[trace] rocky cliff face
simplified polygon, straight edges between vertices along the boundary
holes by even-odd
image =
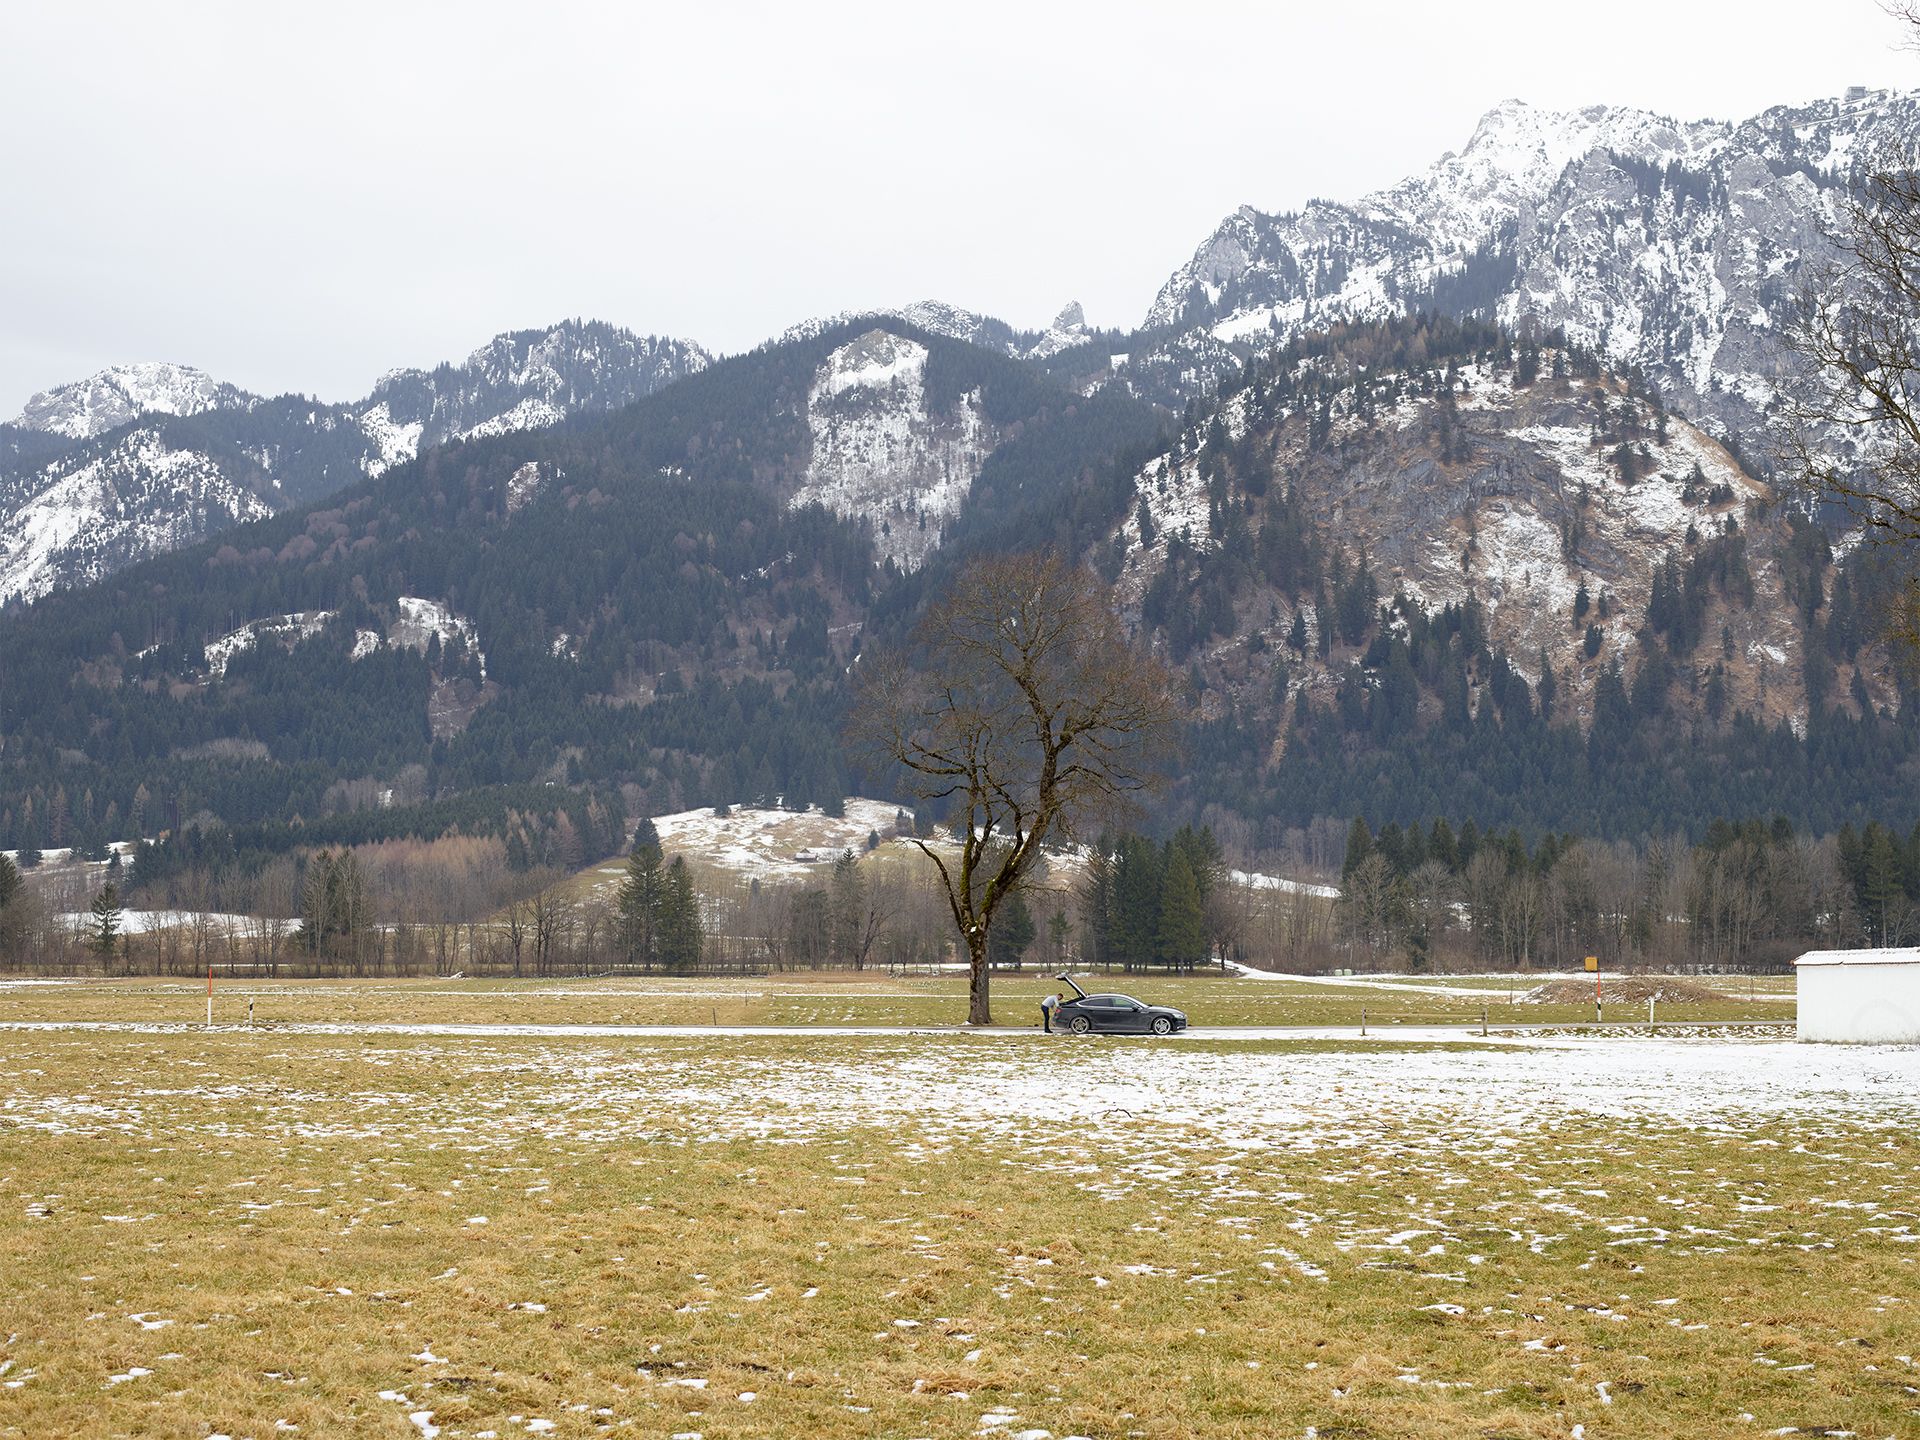
[[[876,328],[835,349],[820,366],[806,404],[812,448],[804,483],[791,499],[794,505],[818,503],[846,518],[871,520],[879,553],[908,571],[917,568],[940,542],[943,525],[957,515],[996,440],[976,392],[963,393],[944,413],[930,405],[926,384],[927,348],[918,341]]]
[[[1532,684],[1552,669],[1563,715],[1588,715],[1597,677],[1616,662],[1631,677],[1648,655],[1648,634],[1672,622],[1678,639],[1667,639],[1689,704],[1716,678],[1726,709],[1801,724],[1806,714],[1804,643],[1792,532],[1781,506],[1712,436],[1610,377],[1522,378],[1512,360],[1487,353],[1440,373],[1370,371],[1366,384],[1322,388],[1306,378],[1283,397],[1259,383],[1230,395],[1136,475],[1134,504],[1114,539],[1116,585],[1134,615],[1213,676],[1206,705],[1271,709],[1278,676],[1326,704],[1360,655],[1319,609],[1334,586],[1307,581],[1286,548],[1319,545],[1321,559],[1370,569],[1380,602],[1400,596],[1426,615],[1471,604],[1485,616],[1487,638]],[[1893,703],[1897,687],[1884,658],[1862,650],[1856,662],[1875,703]],[[1204,610],[1214,589],[1231,600],[1196,628],[1181,613]],[[1278,538],[1286,524],[1301,525],[1309,539]],[[1854,664],[1842,663],[1836,681],[1850,687]]]

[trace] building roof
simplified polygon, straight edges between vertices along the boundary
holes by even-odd
[[[1799,966],[1894,964],[1920,965],[1920,947],[1833,950],[1809,952],[1800,956],[1795,963]]]

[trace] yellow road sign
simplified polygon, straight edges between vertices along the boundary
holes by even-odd
[[[1590,972],[1597,972],[1599,967],[1598,956],[1587,956],[1585,959],[1585,969]]]

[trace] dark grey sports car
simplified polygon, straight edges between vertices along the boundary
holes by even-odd
[[[1076,1034],[1099,1032],[1167,1035],[1187,1028],[1188,1020],[1184,1012],[1167,1007],[1154,1006],[1123,994],[1087,994],[1070,977],[1063,974],[1058,978],[1074,989],[1076,998],[1065,1001],[1056,1009],[1053,1024]]]

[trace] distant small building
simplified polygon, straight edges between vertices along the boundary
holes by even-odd
[[[1852,1043],[1920,1044],[1920,948],[1808,952],[1797,959],[1798,1037],[1801,1041]]]

